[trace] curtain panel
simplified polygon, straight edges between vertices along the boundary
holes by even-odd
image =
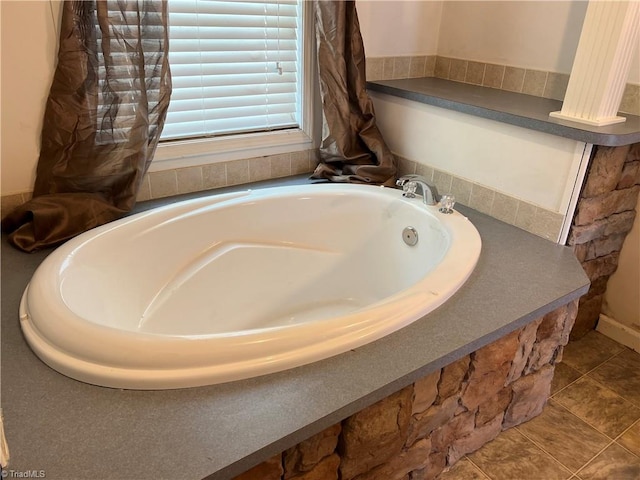
[[[47,101],[41,139],[41,146],[32,200],[14,210],[2,220],[2,230],[10,233],[9,242],[25,252],[56,245],[86,230],[118,218],[131,210],[144,175],[153,157],[164,122],[171,92],[171,83],[168,55],[167,4],[161,0],[80,0],[64,2],[63,7],[58,62]]]
[[[366,90],[365,65],[365,52],[354,1],[314,0],[319,78],[323,112],[323,133],[320,149],[320,163],[311,178],[325,178],[331,181],[394,185],[396,171],[396,160],[384,141],[376,123],[373,104]]]

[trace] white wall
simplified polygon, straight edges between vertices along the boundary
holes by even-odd
[[[488,63],[504,64],[533,69],[570,74],[588,3],[582,0],[564,1],[539,1],[445,1],[442,11],[438,43],[438,55]],[[628,79],[632,83],[640,83],[640,37]]]
[[[443,5],[442,1],[390,1],[357,0],[356,6],[367,57],[418,55],[433,55],[437,53],[440,19]]]
[[[571,195],[584,149],[584,143],[536,131],[379,93],[371,92],[377,115],[377,122],[383,135],[391,150],[410,160],[422,163],[505,194],[563,215],[567,214]]]
[[[61,0],[39,1],[0,1],[2,12],[0,29],[1,35],[0,56],[1,60],[2,144],[1,142],[2,175],[0,191],[4,195],[32,190],[39,150],[40,134],[45,104],[53,74],[57,52],[58,33],[54,21],[59,25],[61,8]]]
[[[588,2],[584,1],[520,1],[502,2],[447,1],[444,5],[440,30],[438,55],[474,60],[487,63],[505,64],[547,71],[570,73]]]
[[[626,238],[620,255],[618,269],[609,279],[605,296],[604,313],[622,324],[640,329],[640,211],[640,197],[636,209],[638,213],[632,230]]]

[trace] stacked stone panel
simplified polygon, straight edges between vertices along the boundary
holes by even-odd
[[[608,280],[617,268],[620,250],[626,237],[633,225],[636,214],[635,208],[640,190],[640,144],[615,147],[596,146],[594,151],[574,217],[568,240],[591,282],[590,291],[580,299],[580,304],[575,326],[571,335],[573,339],[579,338],[595,327],[600,314]]]
[[[576,300],[433,373],[351,416],[236,478],[242,480],[432,480],[465,455],[476,450],[496,437],[501,431],[515,426],[540,414],[549,397],[555,364],[561,360],[563,348],[568,340],[579,307]]]

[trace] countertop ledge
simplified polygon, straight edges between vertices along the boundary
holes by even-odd
[[[367,82],[368,90],[493,120],[596,145],[611,146],[620,146],[640,142],[640,116],[620,114],[628,119],[624,122],[612,125],[599,127],[550,117],[548,113],[561,110],[562,105],[561,101],[447,80],[431,77],[406,79],[386,80]]]
[[[135,391],[104,388],[78,382],[55,372],[34,356],[21,335],[18,318],[19,299],[34,271],[51,250],[27,254],[15,250],[2,238],[2,403],[5,419],[5,430],[12,456],[10,471],[44,470],[47,479],[85,479],[89,478],[132,479],[189,478],[228,479],[442,367],[586,293],[589,282],[572,251],[462,206],[460,210],[477,226],[483,242],[481,257],[469,280],[445,305],[400,331],[365,346],[328,359],[275,374],[213,386],[165,391]],[[251,187],[306,183],[307,179],[297,178],[266,182]],[[141,204],[137,211],[177,200],[173,198]],[[244,186],[216,190],[220,193],[249,188]]]

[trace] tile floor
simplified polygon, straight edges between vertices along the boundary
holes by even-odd
[[[439,480],[640,480],[640,355],[593,330],[580,340],[571,343],[565,347],[562,363],[557,365],[551,391],[552,396],[542,414],[535,419],[503,432],[493,441],[461,460],[449,471],[442,474]]]

